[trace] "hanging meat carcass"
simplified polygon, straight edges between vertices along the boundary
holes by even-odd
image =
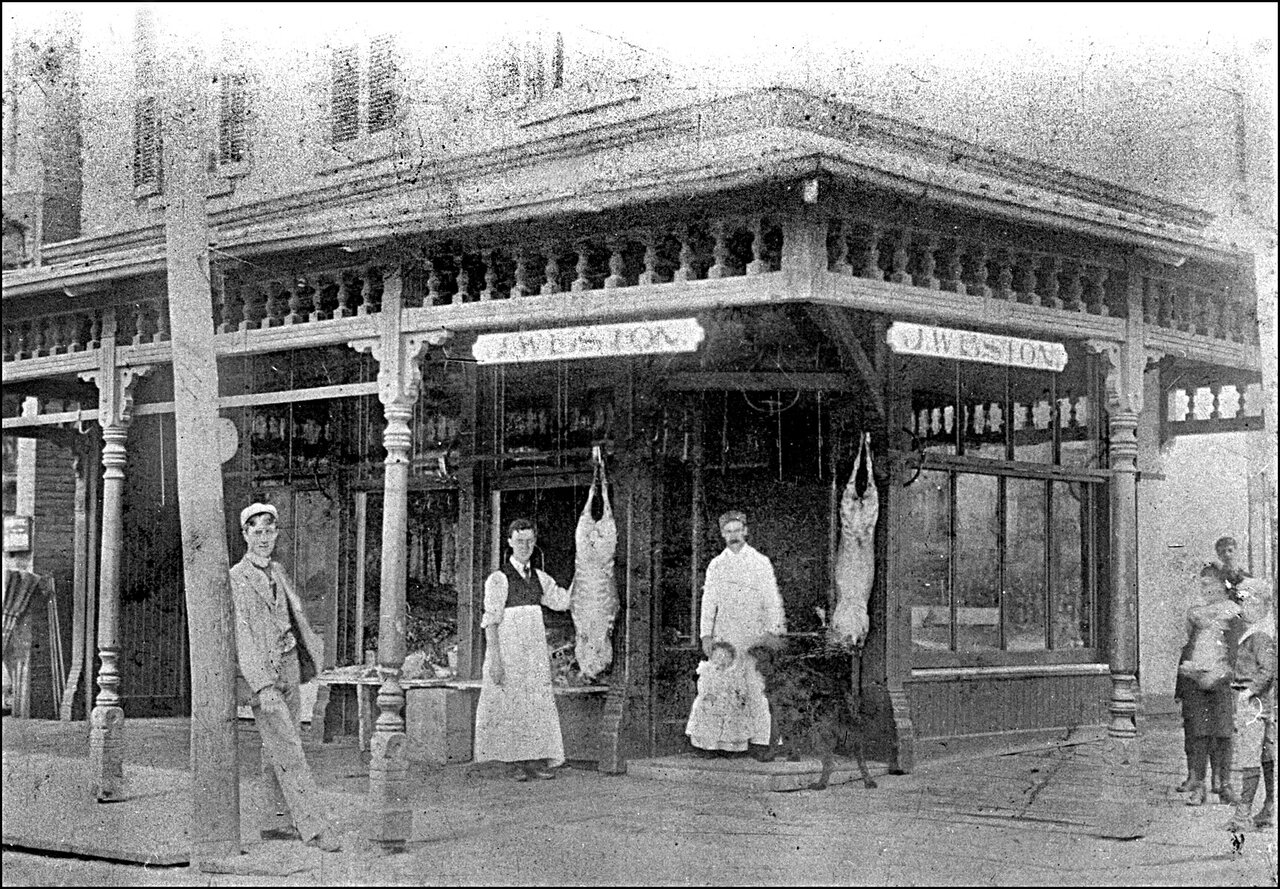
[[[834,565],[836,603],[829,633],[835,643],[859,645],[864,641],[869,627],[868,604],[873,585],[875,565],[874,535],[879,509],[878,493],[873,475],[870,436],[869,432],[863,436],[854,466],[840,502],[841,532]],[[866,485],[862,497],[857,496],[856,481],[865,454],[866,458]]]
[[[585,681],[594,681],[610,666],[612,659],[611,635],[619,604],[614,573],[617,530],[611,507],[603,461],[597,448],[595,455],[596,467],[588,497],[577,524],[575,535],[576,552],[574,577],[570,589],[570,607],[576,630],[575,653],[581,675]],[[598,522],[592,518],[598,480],[602,501],[602,516]]]

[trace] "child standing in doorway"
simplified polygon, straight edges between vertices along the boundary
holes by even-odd
[[[738,752],[747,750],[752,728],[743,670],[739,667],[735,646],[721,639],[713,643],[708,659],[698,664],[698,692],[687,724],[686,733],[694,747],[704,751],[721,751]]]

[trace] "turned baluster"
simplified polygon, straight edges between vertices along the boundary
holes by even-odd
[[[379,297],[378,284],[380,280],[376,266],[367,266],[361,272],[361,303],[358,314],[367,314],[375,312],[380,308],[378,302]]]
[[[579,292],[591,289],[591,282],[588,276],[590,271],[589,246],[586,242],[580,242],[575,246],[577,258],[575,266],[576,277],[571,283],[570,288],[572,292]]]
[[[46,354],[46,349],[48,348],[47,337],[45,330],[46,318],[36,318],[31,320],[31,326],[30,351],[31,357],[40,357]]]
[[[238,327],[239,331],[245,331],[258,328],[265,311],[262,296],[262,291],[256,286],[249,284],[242,284],[240,287],[243,304],[242,316]]]
[[[486,248],[481,251],[481,259],[484,266],[484,287],[479,294],[478,301],[490,301],[497,297],[498,277],[494,252],[492,248]]]
[[[1196,315],[1196,328],[1198,333],[1203,336],[1212,336],[1214,326],[1212,317],[1214,309],[1213,292],[1207,289],[1195,289],[1195,303],[1197,308]]]
[[[544,269],[545,279],[541,287],[540,294],[549,295],[559,293],[560,289],[559,277],[560,271],[556,253],[556,248],[555,244],[549,244],[545,250],[547,259]]]
[[[993,293],[988,283],[989,273],[988,263],[989,255],[989,247],[984,242],[975,242],[970,255],[972,262],[972,284],[967,288],[968,293],[988,299]]]
[[[726,276],[731,272],[727,262],[729,255],[727,227],[723,220],[717,220],[712,227],[712,231],[714,239],[713,254],[713,263],[707,272],[707,279],[718,279]]]
[[[50,355],[60,354],[64,351],[65,339],[65,331],[64,316],[60,315],[49,316],[48,323],[47,340],[47,348]]]
[[[1093,289],[1093,300],[1088,307],[1090,313],[1107,318],[1110,314],[1106,299],[1106,284],[1109,278],[1110,270],[1104,267],[1096,267],[1091,270],[1090,279]]]
[[[610,274],[604,281],[604,288],[613,289],[624,286],[625,282],[624,274],[625,266],[623,254],[624,244],[620,242],[614,242],[609,245],[611,252],[609,263]]]
[[[349,269],[340,269],[336,276],[336,304],[333,311],[332,318],[339,319],[352,315],[351,303],[352,297],[352,276]]]
[[[660,283],[657,271],[658,258],[656,233],[649,231],[644,233],[643,238],[645,249],[643,260],[644,270],[640,275],[637,283],[642,286],[647,285],[654,285]]]
[[[840,219],[834,219],[831,225],[831,234],[835,242],[835,256],[831,263],[831,270],[837,274],[853,276],[853,267],[849,260],[849,244],[848,221]],[[828,249],[829,257],[831,254],[830,245]]]
[[[292,285],[287,288],[288,295],[287,300],[288,312],[284,319],[284,325],[291,325],[304,321],[303,310],[303,289],[305,285],[305,280],[301,278],[295,278]]]
[[[750,229],[752,236],[752,260],[746,266],[746,275],[757,275],[768,271],[768,266],[764,259],[764,226],[762,217],[752,217],[750,224]]]
[[[281,299],[281,293],[284,288],[282,282],[276,281],[269,281],[266,285],[266,291],[265,314],[261,322],[261,327],[268,328],[280,325],[285,305],[285,301]]]
[[[884,280],[884,274],[879,265],[879,242],[882,235],[882,227],[878,224],[871,224],[867,238],[864,242],[862,261],[861,277],[877,280]]]
[[[1142,285],[1142,297],[1143,319],[1145,324],[1155,324],[1159,313],[1159,304],[1158,293],[1155,283],[1150,277],[1145,276],[1141,277]]]
[[[1014,290],[1015,258],[1009,250],[1001,250],[998,255],[997,262],[997,285],[994,296],[1003,300],[1010,300],[1014,298]]]
[[[147,341],[147,337],[149,330],[148,320],[146,316],[148,307],[146,303],[135,303],[133,316],[134,324],[134,335],[131,342],[136,346],[141,345]]]
[[[455,291],[452,297],[452,304],[460,304],[470,301],[470,275],[466,267],[464,255],[458,254],[455,258],[457,271],[455,277]]]
[[[317,275],[312,284],[310,294],[311,304],[308,319],[311,323],[322,320],[327,316],[332,317],[325,305],[327,301],[325,295],[331,283],[328,275]]]
[[[526,253],[523,249],[517,248],[514,258],[513,283],[509,294],[510,298],[519,298],[525,296],[529,291],[527,278],[528,274]]]
[[[673,282],[686,282],[696,279],[696,272],[693,266],[695,255],[691,242],[692,238],[687,226],[681,226],[677,234],[681,246],[678,257],[679,265],[673,276]]]
[[[1035,263],[1036,258],[1034,253],[1022,253],[1017,255],[1016,268],[1017,272],[1016,295],[1016,302],[1027,304],[1037,304]]]
[[[1045,255],[1042,264],[1042,270],[1044,274],[1044,286],[1041,291],[1041,306],[1057,309],[1062,307],[1062,303],[1058,296],[1060,288],[1059,276],[1062,270],[1062,259],[1055,255]]]
[[[920,255],[920,261],[917,272],[913,277],[913,282],[915,286],[933,290],[938,290],[942,284],[935,275],[937,265],[935,255],[939,245],[937,235],[929,234],[924,241]]]
[[[1227,311],[1227,302],[1228,294],[1225,288],[1213,292],[1210,296],[1210,335],[1217,339],[1226,339]]]
[[[16,330],[8,325],[4,325],[2,336],[2,355],[4,360],[10,360],[17,357],[14,353],[16,346]]]
[[[1196,419],[1196,403],[1197,387],[1193,386],[1189,386],[1186,390],[1187,394],[1187,411],[1184,419],[1191,420]]]
[[[910,284],[912,280],[908,272],[909,258],[909,253],[911,245],[911,230],[907,227],[903,227],[899,232],[894,244],[894,248],[891,259],[891,272],[888,279],[893,283]]]
[[[102,331],[102,314],[101,310],[92,310],[90,314],[89,335],[88,348],[100,348],[100,339]]]
[[[1084,272],[1082,264],[1074,261],[1071,266],[1071,270],[1066,277],[1067,284],[1063,297],[1064,308],[1070,311],[1081,312],[1085,311],[1083,278]]]
[[[963,246],[961,239],[956,238],[948,255],[944,270],[945,277],[942,285],[944,289],[960,294],[964,294],[968,291],[962,279],[963,271]]]
[[[156,321],[153,337],[153,342],[165,342],[170,340],[168,305],[167,299],[157,297],[152,304]]]
[[[30,352],[31,342],[31,322],[27,321],[20,321],[15,330],[15,357],[21,359],[32,357]]]
[[[1211,383],[1209,389],[1211,400],[1211,409],[1209,419],[1216,420],[1223,418],[1220,409],[1220,400],[1222,385],[1217,383]]]

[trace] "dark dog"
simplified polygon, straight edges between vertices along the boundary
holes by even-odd
[[[769,752],[759,759],[768,762],[784,755],[788,761],[798,761],[802,755],[818,756],[823,764],[819,780],[809,785],[809,789],[825,789],[828,785],[837,753],[850,753],[856,758],[864,786],[869,789],[877,786],[865,764],[859,699],[841,684],[840,678],[821,672],[806,664],[804,658],[790,657],[763,645],[749,649],[765,682],[765,693],[769,701],[772,720]]]

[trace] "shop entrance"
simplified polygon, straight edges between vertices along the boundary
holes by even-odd
[[[510,553],[506,544],[508,523],[519,518],[531,519],[537,527],[538,542],[532,561],[534,566],[550,575],[559,584],[567,589],[573,577],[575,562],[574,534],[578,517],[589,492],[591,473],[558,473],[551,477],[513,478],[504,480],[493,494],[490,570],[497,570]],[[544,608],[543,614],[553,671],[569,672],[573,663],[574,623],[568,610],[562,612]]]

